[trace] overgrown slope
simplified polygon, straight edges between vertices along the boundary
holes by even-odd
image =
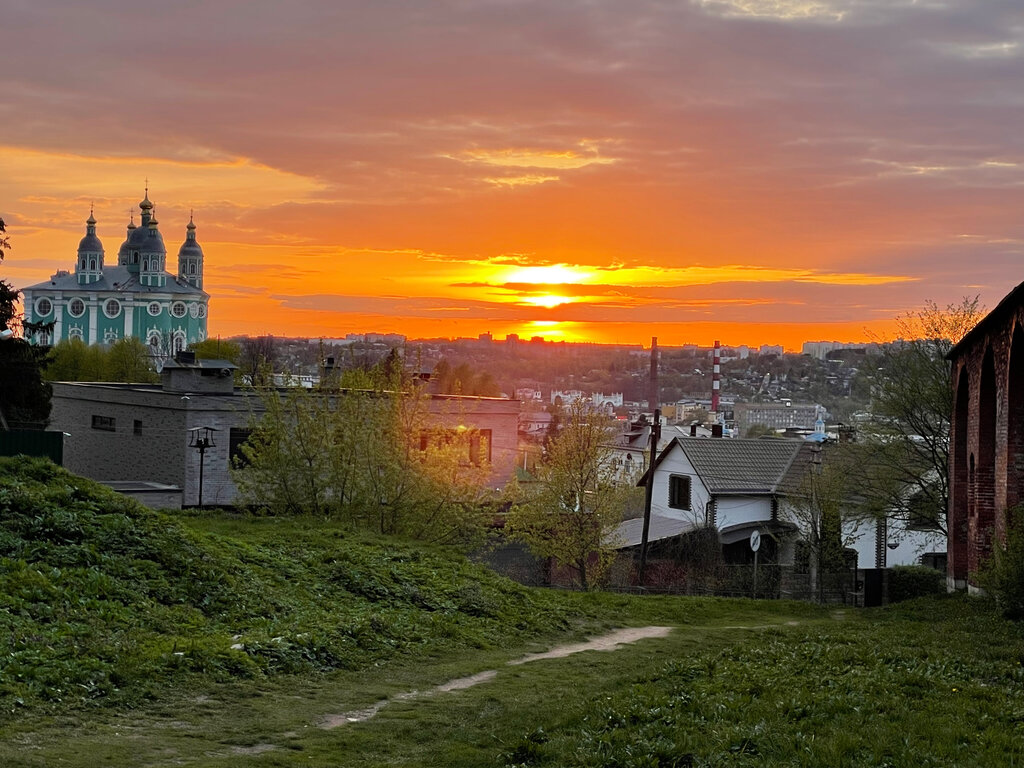
[[[57,704],[130,702],[170,682],[182,682],[195,673],[211,678],[351,669],[416,649],[425,653],[468,647],[500,646],[567,627],[569,610],[552,595],[520,587],[458,557],[384,540],[367,540],[310,520],[283,526],[279,534],[250,539],[198,531],[41,460],[0,459],[0,713]]]

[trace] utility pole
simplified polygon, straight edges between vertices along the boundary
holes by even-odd
[[[641,588],[644,584],[648,547],[651,511],[653,496],[654,468],[660,435],[660,423],[661,413],[659,405],[658,366],[657,337],[652,337],[651,351],[649,404],[653,409],[653,417],[650,435],[650,459],[648,463],[645,491],[644,518],[641,543],[640,562],[638,572],[638,584]]]

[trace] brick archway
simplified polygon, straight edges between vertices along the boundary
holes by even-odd
[[[1007,392],[1006,404],[1007,408],[1007,473],[1006,504],[1008,509],[1024,503],[1024,331],[1019,324],[1014,324],[1008,369]]]
[[[951,587],[961,589],[966,588],[968,573],[968,521],[970,477],[968,471],[968,425],[970,398],[970,383],[967,367],[961,367],[956,383],[951,437],[952,475],[950,484],[951,496],[947,527],[949,557],[948,572]]]
[[[973,510],[970,535],[969,569],[971,574],[976,574],[991,552],[992,531],[995,521],[995,476],[997,401],[996,378],[992,351],[990,346],[983,357],[978,395],[978,444],[976,469],[973,481]]]

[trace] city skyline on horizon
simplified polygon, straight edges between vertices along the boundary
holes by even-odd
[[[26,4],[10,9],[4,22],[14,31],[0,51],[0,86],[8,117],[0,147],[0,211],[14,247],[0,267],[0,275],[20,289],[70,267],[91,210],[109,261],[147,184],[169,247],[177,247],[193,210],[206,261],[210,335],[320,336],[388,329],[411,338],[476,337],[480,332],[602,344],[664,344],[780,345],[791,351],[815,339],[856,343],[892,337],[895,317],[932,301],[941,306],[975,295],[990,309],[1018,282],[1024,240],[1024,138],[1014,128],[1024,116],[1016,86],[1024,69],[1024,9],[1008,0],[943,4],[906,2],[852,4],[843,0],[693,0],[670,5],[651,2],[439,2],[427,10],[389,4],[306,2],[292,8],[256,1],[244,17],[216,7],[163,8],[159,18],[124,0],[105,0],[104,11],[70,5],[59,14]],[[91,40],[88,65],[74,59],[81,38]]]

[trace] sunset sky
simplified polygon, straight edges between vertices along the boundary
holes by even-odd
[[[1016,0],[410,0],[221,0],[167,2],[4,0],[0,57],[0,212],[13,243],[0,275],[20,288],[71,267],[92,204],[108,262],[113,260],[147,181],[170,256],[176,256],[192,208],[205,255],[211,334],[337,336],[352,332],[397,332],[413,337],[496,335],[628,343],[781,344],[798,349],[801,340],[856,340],[887,331],[892,316],[932,300],[943,305],[977,293],[989,309],[1024,276],[1024,3]]]

